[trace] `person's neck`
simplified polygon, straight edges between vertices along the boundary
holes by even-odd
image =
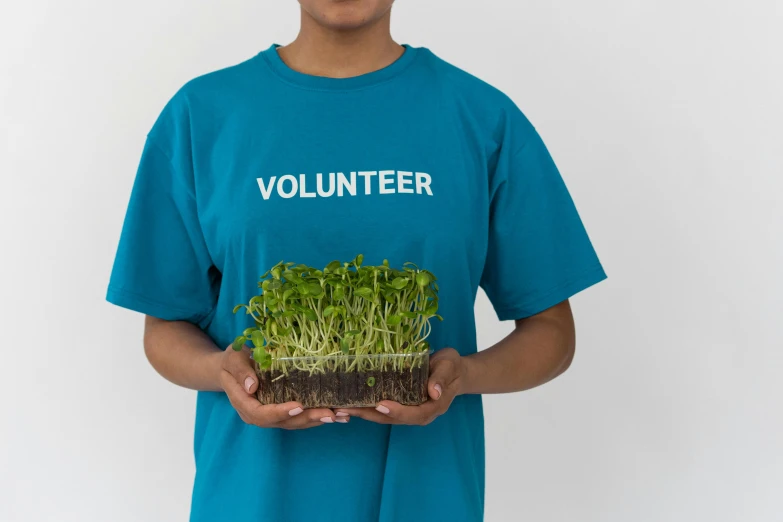
[[[300,32],[293,42],[277,49],[280,57],[287,66],[296,71],[310,75],[337,78],[355,77],[381,69],[396,61],[404,52],[404,48],[392,40],[390,32],[390,14],[373,23],[357,29],[341,31],[325,28],[303,12]]]

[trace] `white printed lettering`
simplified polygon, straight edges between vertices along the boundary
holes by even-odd
[[[337,172],[337,193],[338,197],[342,197],[344,188],[352,196],[356,196],[356,172],[351,171],[350,174],[350,182],[342,172]]]
[[[426,191],[429,196],[433,196],[430,186],[431,182],[431,178],[429,174],[421,172],[416,172],[416,194],[422,194],[422,189]]]
[[[335,177],[334,173],[329,173],[329,187],[328,191],[323,191],[323,176],[321,172],[316,175],[317,179],[317,190],[318,196],[323,197],[331,197],[335,190]]]
[[[300,197],[305,198],[315,198],[317,193],[313,192],[309,192],[309,194],[306,190],[306,174],[300,174],[300,179],[299,183],[300,191]]]
[[[298,189],[298,184],[297,179],[293,175],[287,174],[280,178],[277,184],[277,190],[280,197],[288,199],[293,197],[297,193]],[[292,188],[290,192],[285,192],[283,185],[285,181],[290,181]]]
[[[406,188],[406,185],[413,185],[413,180],[408,178],[413,178],[413,173],[409,171],[397,171],[397,183],[398,185],[397,192],[402,193],[414,193],[413,188]]]
[[[268,200],[271,194],[275,181],[277,177],[276,176],[272,176],[267,186],[264,185],[263,178],[257,178],[257,182],[263,198],[264,200]]]
[[[358,171],[358,175],[365,178],[365,194],[370,196],[371,192],[371,181],[372,177],[377,175],[377,171]]]
[[[424,172],[385,170],[374,170],[372,171],[350,171],[347,175],[343,172],[329,172],[326,176],[324,173],[272,176],[265,178],[256,178],[259,190],[264,200],[269,200],[275,191],[280,198],[287,199],[295,197],[304,198],[356,196],[358,194],[377,197],[378,195],[405,194],[433,195],[432,185],[433,181],[431,175]],[[358,187],[362,182],[357,176],[363,178],[363,190]]]
[[[379,194],[392,194],[396,191],[392,188],[390,189],[386,186],[395,183],[393,178],[394,174],[394,170],[383,170],[379,172]],[[391,179],[388,178],[391,177]]]

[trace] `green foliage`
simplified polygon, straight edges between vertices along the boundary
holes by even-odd
[[[377,266],[364,265],[364,256],[360,254],[350,262],[332,261],[321,270],[301,264],[281,261],[263,275],[258,285],[261,291],[246,304],[239,304],[234,309],[234,313],[244,310],[255,322],[233,342],[233,348],[240,351],[249,341],[253,346],[253,358],[261,368],[286,369],[278,362],[290,358],[355,355],[346,370],[354,370],[373,365],[376,358],[362,356],[390,354],[424,354],[430,349],[426,339],[431,330],[430,320],[434,317],[439,319],[436,277],[429,271],[420,269],[414,263],[405,263],[402,269],[391,268],[387,260]],[[317,370],[322,363],[320,359],[308,369]]]

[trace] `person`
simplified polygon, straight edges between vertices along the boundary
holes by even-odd
[[[190,80],[168,102],[148,135],[135,180],[108,289],[107,301],[146,314],[144,348],[151,365],[170,382],[198,391],[194,443],[196,469],[190,516],[192,521],[475,521],[483,519],[485,474],[482,394],[518,392],[543,384],[567,370],[575,350],[575,333],[568,298],[606,277],[562,179],[539,134],[513,102],[501,92],[442,60],[426,48],[396,44],[390,33],[391,0],[301,0],[301,29],[296,39],[287,46],[273,45],[243,63]],[[246,316],[231,311],[257,293],[258,275],[282,259],[318,267],[362,253],[367,264],[416,262],[438,276],[441,322],[434,325],[429,340],[433,348],[427,403],[415,407],[382,400],[375,408],[305,409],[298,403],[263,405],[255,398],[258,382],[247,351],[224,350],[248,326]],[[495,345],[478,352],[473,305],[479,286],[485,290],[500,320],[516,320],[514,332]]]

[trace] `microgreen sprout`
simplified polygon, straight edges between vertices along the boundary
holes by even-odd
[[[333,261],[322,269],[281,261],[260,277],[259,294],[252,297],[248,303],[236,305],[234,313],[244,310],[255,323],[234,340],[233,349],[240,350],[248,343],[253,345],[252,355],[260,369],[287,372],[292,369],[304,370],[310,373],[329,371],[403,370],[405,366],[421,364],[420,358],[429,353],[427,338],[431,332],[430,319],[443,319],[438,313],[438,288],[435,275],[409,262],[400,269],[391,268],[387,260],[377,266],[363,266],[363,254],[348,262]],[[394,358],[393,354],[410,354],[414,357]],[[374,387],[375,379],[371,378],[366,385]]]

